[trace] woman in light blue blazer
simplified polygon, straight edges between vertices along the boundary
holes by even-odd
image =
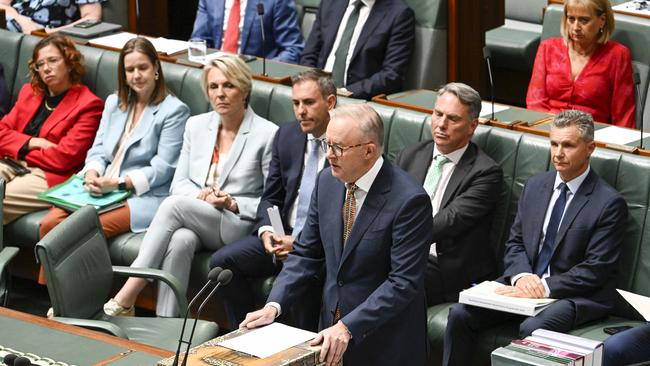
[[[91,194],[100,195],[117,190],[129,190],[133,192],[122,207],[103,213],[99,216],[105,236],[109,238],[128,231],[139,232],[146,230],[163,199],[167,197],[181,147],[184,127],[189,115],[189,108],[168,91],[155,47],[146,38],[134,38],[127,42],[120,53],[118,65],[118,92],[107,98],[98,131],[93,144],[87,155],[85,165],[81,173],[84,177],[84,186]],[[69,215],[64,211],[55,207],[45,217],[41,223],[40,233],[42,237]]]
[[[272,142],[277,126],[255,114],[248,104],[252,84],[250,68],[238,57],[233,55],[224,55],[214,60],[205,68],[202,81],[203,89],[214,110],[188,119],[178,165],[171,187],[172,195],[161,204],[142,242],[139,253],[131,267],[161,268],[173,274],[183,285],[187,286],[191,264],[195,251],[202,247],[215,250],[250,233],[253,227],[257,208],[270,163]],[[129,278],[117,295],[103,306],[108,315],[122,315],[131,313],[137,296],[147,283],[143,278]],[[178,316],[178,307],[172,291],[165,284],[160,284],[156,310],[157,316]]]

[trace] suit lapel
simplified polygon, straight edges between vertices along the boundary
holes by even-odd
[[[454,169],[446,188],[441,203],[441,207],[445,207],[454,195],[461,183],[465,178],[473,166],[476,156],[476,150],[471,142],[458,164]]]
[[[433,159],[433,155],[434,145],[433,141],[431,141],[425,145],[424,148],[417,150],[413,158],[413,166],[421,167],[421,169],[416,169],[412,171],[409,171],[421,185],[424,185],[427,173]]]
[[[365,44],[368,39],[373,33],[375,29],[382,21],[389,10],[388,6],[386,1],[378,0],[374,5],[365,23],[357,41],[350,63],[354,62],[355,57],[359,54],[361,49],[365,46]]]
[[[214,34],[216,38],[213,40],[215,48],[220,49],[222,45],[223,37],[223,29],[225,9],[225,0],[212,0],[216,2],[213,8],[212,6],[213,13],[211,15],[214,20],[214,24],[210,24],[215,30]]]
[[[298,190],[301,182],[303,168],[304,166],[304,158],[307,141],[307,136],[297,126],[297,133],[293,142],[288,144],[288,155],[290,167],[287,173],[287,192],[288,196],[286,202],[293,203],[297,197]]]
[[[49,117],[45,121],[39,134],[41,136],[46,136],[52,128],[67,117],[72,111],[75,107],[79,98],[80,91],[80,87],[71,87],[63,98],[59,104]]]
[[[332,207],[332,211],[326,217],[327,224],[324,226],[331,236],[331,242],[333,243],[335,259],[339,267],[342,262],[343,248],[343,219],[342,211],[345,200],[346,190],[345,185],[337,179],[332,177],[336,184],[336,185],[332,190],[332,195],[330,200]]]
[[[117,145],[124,131],[128,115],[129,109],[123,111],[116,105],[115,109],[112,111],[111,116],[109,120],[112,125],[109,125],[105,133],[104,138],[104,146],[106,150],[106,154],[112,158],[115,151],[116,151]]]
[[[322,55],[324,56],[323,61],[323,67],[327,60],[327,59],[332,51],[334,43],[336,39],[343,17],[348,6],[348,0],[325,0],[328,1],[336,1],[331,12],[328,16],[329,20],[333,19],[336,21],[332,22],[327,21],[332,30],[333,31],[327,32],[323,32],[323,49]]]
[[[554,189],[553,185],[555,180],[555,173],[548,173],[542,187],[542,191],[539,193],[541,197],[540,201],[540,206],[538,209],[534,209],[527,211],[532,213],[530,219],[534,226],[532,233],[534,236],[530,242],[531,247],[527,248],[530,250],[529,255],[533,261],[537,256],[542,233],[543,229],[544,221],[550,200]]]
[[[151,105],[151,104],[146,107],[142,113],[139,121],[133,121],[138,123],[133,133],[130,137],[126,142],[125,151],[127,151],[134,144],[142,139],[149,131],[154,124],[155,115],[156,115],[160,107],[160,104],[156,105]]]
[[[246,144],[248,135],[252,126],[254,113],[253,113],[251,108],[249,107],[240,126],[236,136],[228,158],[223,167],[222,172],[219,177],[219,187],[223,186],[235,164],[238,160]]]
[[[196,183],[203,187],[206,183],[212,158],[212,154],[216,141],[220,123],[219,115],[215,112],[211,112],[209,121],[208,122],[208,130],[206,134],[203,134],[200,143],[190,147],[191,149],[195,149],[199,152],[195,160],[190,162],[190,165],[195,166],[199,173],[198,176],[199,181],[195,182]]]
[[[554,245],[553,252],[554,253],[559,243],[562,242],[567,231],[578,214],[587,203],[597,181],[595,174],[592,169],[585,180],[581,185],[567,208],[562,219],[556,238]]]
[[[386,202],[389,193],[391,188],[392,175],[389,169],[388,163],[384,162],[364,201],[360,211],[355,221],[347,243],[345,245],[340,263],[339,268],[346,259],[359,243],[370,225],[381,211]],[[342,213],[338,215],[342,218]]]
[[[257,13],[256,6],[258,2],[249,0],[247,3],[242,30],[242,33],[240,37],[240,53],[244,53],[244,50],[246,50],[248,41],[251,31],[251,26],[259,26],[259,20],[255,22],[255,18],[258,16]]]

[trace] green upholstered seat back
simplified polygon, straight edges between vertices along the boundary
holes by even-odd
[[[74,213],[48,233],[36,246],[37,257],[44,267],[48,290],[56,316],[76,318],[93,318],[101,313],[103,304],[107,299],[112,285],[112,269],[106,242],[93,206],[85,206]]]
[[[118,86],[118,72],[117,68],[119,57],[119,53],[117,52],[105,51],[100,59],[96,79],[93,90],[96,95],[104,101],[111,94],[116,93]]]
[[[30,82],[31,78],[28,66],[28,60],[31,59],[33,50],[36,44],[41,38],[29,35],[26,35],[22,37],[19,50],[18,58],[12,92],[12,101],[15,101],[22,86],[26,83]]]
[[[16,77],[19,62],[27,62],[19,57],[22,38],[23,38],[23,34],[19,33],[15,33],[4,30],[0,36],[0,56],[0,63],[3,67],[6,85],[12,97],[12,100],[15,100],[20,86],[14,86],[14,81]]]

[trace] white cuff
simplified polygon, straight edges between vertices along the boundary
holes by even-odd
[[[542,278],[541,281],[545,289],[545,293],[544,296],[545,298],[549,298],[550,296],[550,290],[547,283],[545,278]]]
[[[89,161],[79,173],[79,174],[82,178],[86,172],[90,170],[94,170],[98,172],[99,176],[101,176],[104,174],[105,168],[104,164],[101,163],[97,161]]]
[[[266,306],[270,306],[274,307],[277,311],[276,318],[280,316],[281,314],[281,307],[279,303],[275,302],[270,302],[265,305]]]
[[[274,233],[273,228],[271,225],[264,225],[258,229],[258,237],[261,241],[262,237],[262,235],[263,233],[268,231],[269,232]]]
[[[516,286],[515,285],[517,281],[517,280],[524,276],[531,275],[533,274],[531,273],[525,273],[525,272],[516,275],[512,277],[511,276],[511,281],[510,281],[512,286]]]
[[[150,190],[149,182],[145,174],[140,170],[133,170],[126,173],[125,175],[129,177],[134,188],[136,195],[140,196]]]

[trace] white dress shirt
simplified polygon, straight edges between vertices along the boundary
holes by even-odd
[[[377,0],[361,0],[364,4],[359,11],[359,17],[352,36],[349,51],[346,59],[344,77],[344,85],[347,85],[347,72],[351,58],[356,47],[357,42],[363,28],[376,1]],[[334,66],[335,58],[335,54],[338,48],[342,36],[350,16],[354,8],[354,6],[357,0],[349,0],[349,3],[343,16],[331,51],[327,59],[324,69],[326,71],[331,72]]]
[[[440,155],[447,157],[448,161],[442,165],[442,170],[439,182],[434,194],[431,198],[432,206],[432,215],[434,218],[440,209],[441,202],[452,174],[468,147],[468,143],[466,145],[446,155],[441,153],[434,144],[433,157],[430,167],[427,172],[427,177],[431,169],[435,168],[436,157]],[[436,243],[431,243],[429,254],[433,256],[437,256]]]

